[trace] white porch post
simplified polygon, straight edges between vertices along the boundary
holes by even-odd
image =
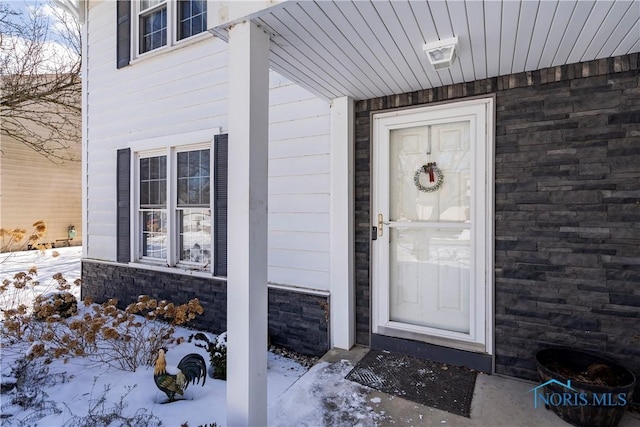
[[[267,215],[269,44],[269,36],[250,21],[232,26],[229,32],[229,107],[228,196],[228,252],[227,319],[228,343],[227,426],[263,426],[267,424]]]
[[[353,222],[354,208],[353,195],[354,181],[353,173],[354,153],[353,100],[347,97],[333,99],[331,108],[330,203],[330,274],[331,304],[330,309],[331,331],[331,346],[349,350],[354,344],[355,338],[354,249]]]

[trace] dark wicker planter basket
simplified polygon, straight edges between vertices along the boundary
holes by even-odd
[[[632,396],[636,381],[635,375],[628,369],[608,359],[595,354],[564,348],[552,348],[539,351],[536,356],[537,368],[543,383],[553,379],[566,384],[567,380],[571,380],[571,387],[578,393],[584,393],[585,400],[590,403],[594,402],[593,395],[602,396],[603,393],[611,393],[611,396],[617,396],[621,393],[625,393],[627,404],[631,402]],[[621,405],[613,406],[588,404],[590,405],[548,405],[559,417],[573,425],[583,427],[615,427],[620,422],[627,405]],[[604,385],[582,382],[580,380],[563,375],[567,371],[584,372],[596,364],[606,365],[610,385]],[[568,390],[558,384],[553,383],[545,385],[545,392],[565,394]],[[612,380],[616,384],[611,384]]]

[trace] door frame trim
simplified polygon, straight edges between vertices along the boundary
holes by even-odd
[[[371,278],[370,283],[372,297],[370,301],[370,334],[376,334],[419,341],[446,347],[494,355],[494,320],[495,314],[494,291],[495,263],[494,258],[495,190],[495,114],[496,96],[490,95],[463,99],[373,112],[371,114],[371,172],[372,182],[370,207],[372,226],[377,226],[377,199],[375,176],[377,156],[376,139],[379,134],[377,127],[378,119],[382,118],[416,114],[433,113],[438,116],[466,107],[484,106],[485,130],[485,201],[484,218],[480,218],[484,234],[485,265],[483,275],[485,283],[484,308],[485,315],[483,343],[479,343],[460,334],[457,338],[454,333],[447,336],[438,336],[436,329],[433,335],[423,335],[425,328],[420,331],[400,330],[379,324],[379,312],[377,304],[379,288],[376,284],[376,246],[374,242],[370,245],[371,250],[370,265]]]

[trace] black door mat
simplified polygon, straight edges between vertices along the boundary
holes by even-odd
[[[370,350],[356,366],[347,374],[346,379],[365,385],[386,393],[392,394],[417,403],[429,406],[469,418],[471,402],[473,396],[476,378],[476,372],[470,369],[438,363],[431,361],[418,359],[408,356],[376,350]]]

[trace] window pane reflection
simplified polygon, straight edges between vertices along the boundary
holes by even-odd
[[[179,217],[179,232],[180,260],[190,262],[205,264],[209,264],[211,255],[211,239],[212,235],[211,224],[211,213],[209,209],[182,209],[178,211]]]
[[[209,181],[210,177],[210,150],[201,150],[178,153],[178,176],[177,182],[178,188],[177,201],[179,207],[209,207],[210,199],[209,193],[210,189]]]
[[[207,4],[206,0],[180,0],[178,8],[178,39],[180,40],[205,31],[207,26],[206,23]]]
[[[141,30],[140,49],[141,53],[147,52],[154,49],[167,45],[167,11],[165,7],[150,13],[140,16],[140,26]]]
[[[142,223],[143,227],[142,238],[142,255],[146,257],[162,259],[166,259],[167,255],[167,223],[166,212],[163,210],[147,210],[142,212]]]

